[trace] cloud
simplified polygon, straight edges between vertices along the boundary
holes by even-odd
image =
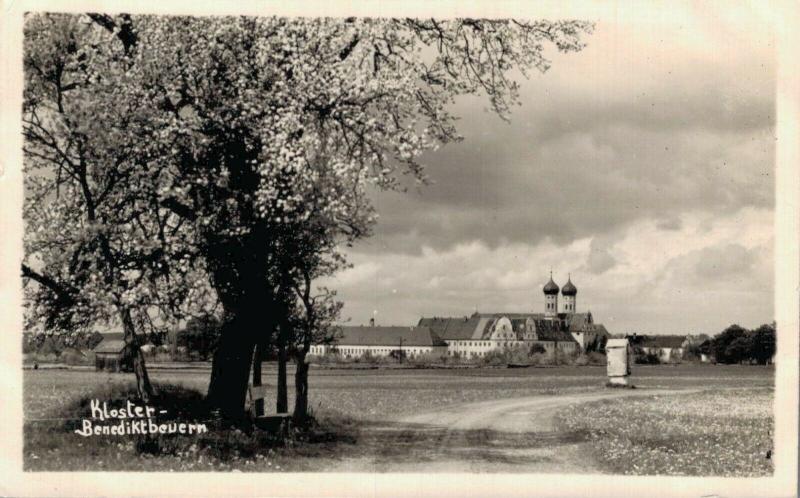
[[[374,196],[381,218],[376,230],[378,241],[363,245],[363,250],[418,252],[423,245],[443,249],[478,238],[492,247],[508,242],[536,244],[548,238],[561,243],[613,231],[642,219],[659,218],[663,230],[675,230],[683,213],[700,209],[716,214],[730,213],[744,206],[765,207],[774,205],[774,141],[775,69],[770,37],[739,22],[722,28],[700,23],[695,34],[685,25],[615,25],[601,22],[585,50],[576,54],[553,54],[553,68],[544,75],[535,74],[521,85],[522,104],[507,123],[485,111],[485,97],[459,99],[454,108],[464,140],[423,157],[433,184],[403,195],[382,193]],[[716,44],[714,50],[684,40],[690,34]]]
[[[349,286],[364,285],[375,278],[381,268],[374,262],[365,262],[358,265],[344,270],[338,273],[337,278],[338,282],[344,286]]]
[[[596,239],[593,239],[591,244],[586,266],[588,271],[594,274],[601,274],[616,266],[617,262],[615,258],[612,255],[609,247],[602,247],[596,243]]]
[[[773,247],[772,225],[773,213],[768,209],[747,208],[722,216],[712,216],[699,211],[686,214],[680,229],[664,231],[652,220],[642,220],[606,238],[582,238],[566,244],[545,240],[535,245],[510,242],[491,246],[477,239],[445,249],[424,247],[417,253],[352,253],[354,271],[365,265],[370,277],[357,283],[348,275],[330,282],[345,302],[344,315],[355,323],[366,323],[374,309],[380,310],[380,324],[413,325],[422,315],[461,316],[476,311],[542,311],[542,290],[552,267],[556,283],[563,285],[569,272],[578,290],[579,310],[589,309],[613,332],[635,331],[655,333],[716,332],[733,322],[754,326],[772,320],[772,274],[770,269]],[[592,264],[598,251],[615,261],[606,268]]]
[[[668,263],[663,270],[674,285],[707,290],[733,289],[747,285],[751,285],[753,280],[758,276],[754,274],[763,247],[759,246],[747,248],[738,243],[725,243],[691,251],[675,258]]]
[[[682,227],[682,223],[680,218],[676,216],[673,216],[668,218],[662,219],[657,222],[657,228],[664,230],[678,230]]]
[[[564,244],[583,237],[607,233],[641,219],[660,219],[662,229],[677,229],[682,214],[688,211],[704,210],[714,214],[724,214],[745,206],[768,207],[774,203],[773,153],[771,132],[768,128],[756,133],[715,133],[695,131],[650,131],[611,126],[591,133],[568,133],[544,142],[532,143],[509,129],[507,140],[491,140],[479,137],[467,148],[445,149],[431,161],[429,172],[435,184],[405,194],[381,193],[374,196],[380,217],[375,239],[362,247],[397,252],[417,252],[423,245],[445,248],[477,238],[492,246],[506,242],[537,243],[548,238]]]
[[[579,290],[578,307],[590,310],[614,332],[673,333],[698,332],[715,333],[733,322],[754,326],[772,320],[773,251],[775,62],[770,31],[744,9],[726,9],[711,21],[705,11],[671,18],[649,17],[645,6],[635,9],[636,21],[621,16],[617,24],[600,21],[585,50],[576,54],[552,54],[553,68],[544,75],[534,74],[520,86],[522,103],[508,123],[485,111],[485,97],[460,98],[453,107],[465,140],[422,157],[433,184],[404,193],[380,192],[372,195],[380,217],[374,236],[357,244],[349,253],[356,268],[334,285],[346,300],[345,314],[365,323],[375,308],[380,310],[379,323],[413,324],[422,315],[463,315],[475,311],[540,310],[541,288],[552,266],[559,284],[570,271]]]

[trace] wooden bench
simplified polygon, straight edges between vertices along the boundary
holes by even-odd
[[[277,412],[266,413],[265,408],[265,402],[267,391],[267,386],[262,385],[258,386],[249,385],[248,394],[250,401],[250,408],[252,413],[254,424],[261,429],[276,432],[280,430],[291,416],[289,413],[275,413]]]
[[[250,409],[252,413],[253,417],[263,416],[265,411],[265,400],[267,393],[267,386],[261,385],[256,386],[250,385],[248,387],[248,394]]]

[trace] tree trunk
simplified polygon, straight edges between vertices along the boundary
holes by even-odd
[[[148,375],[144,357],[141,351],[139,343],[129,308],[122,308],[120,312],[120,317],[122,322],[124,334],[124,339],[126,346],[124,354],[129,356],[133,361],[133,367],[137,384],[137,392],[140,398],[146,403],[150,401],[156,394]]]
[[[262,385],[262,367],[263,355],[265,348],[263,341],[259,341],[256,345],[253,360],[253,365],[252,384],[254,387]],[[263,416],[265,412],[265,403],[263,398],[259,398],[251,401],[253,402],[253,409],[255,416]]]
[[[171,356],[171,360],[173,361],[177,361],[177,357],[178,357],[177,353],[178,335],[180,331],[178,330],[174,330],[173,335],[170,346]]]
[[[288,413],[288,400],[287,377],[287,357],[286,346],[283,331],[278,344],[278,381],[277,392],[276,409],[277,413]]]
[[[243,422],[246,417],[245,404],[254,350],[257,342],[269,342],[267,336],[274,327],[275,319],[281,315],[269,288],[268,269],[268,245],[270,234],[263,223],[257,223],[248,235],[236,238],[218,237],[214,231],[208,233],[209,240],[205,257],[211,273],[211,282],[225,311],[218,347],[213,357],[207,400],[211,407],[219,410],[221,416],[233,423]],[[230,181],[243,181],[253,188],[257,185],[257,174],[251,177],[244,170],[237,172],[247,176]]]
[[[218,348],[213,357],[212,369],[207,398],[210,405],[218,409],[224,418],[232,422],[242,421],[245,417],[244,410],[251,364],[256,341],[252,333],[247,330],[248,325],[235,318],[225,322],[222,327],[222,332]]]
[[[308,418],[308,379],[309,365],[306,361],[306,354],[304,350],[296,355],[296,362],[295,385],[296,395],[293,416],[296,423],[304,423]]]
[[[133,366],[137,382],[137,391],[142,400],[146,403],[150,401],[156,394],[154,389],[150,381],[145,364],[145,360],[141,349],[137,346],[133,352]]]

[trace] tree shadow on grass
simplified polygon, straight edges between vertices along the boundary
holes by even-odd
[[[549,455],[561,446],[579,444],[590,440],[588,431],[555,432],[535,432],[515,433],[483,429],[461,430],[418,424],[385,423],[365,422],[358,434],[357,455],[347,454],[373,459],[375,472],[392,472],[395,465],[407,463],[417,464],[458,461],[470,466],[474,464],[497,464],[523,468],[527,465],[553,463],[557,460]]]

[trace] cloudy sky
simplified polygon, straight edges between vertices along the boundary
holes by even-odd
[[[345,302],[344,319],[365,324],[374,313],[378,324],[415,324],[421,315],[458,316],[478,311],[544,311],[541,289],[552,268],[557,284],[564,285],[569,271],[578,289],[578,310],[589,310],[614,333],[717,333],[730,323],[752,326],[773,320],[774,106],[775,62],[770,31],[746,13],[712,16],[688,14],[677,18],[619,19],[600,20],[584,51],[573,55],[551,52],[553,67],[545,75],[535,74],[521,86],[522,104],[507,123],[485,110],[485,99],[464,99],[455,106],[464,140],[424,157],[433,184],[407,193],[380,193],[374,197],[380,216],[375,235],[349,252],[354,267],[340,274],[332,284]]]

